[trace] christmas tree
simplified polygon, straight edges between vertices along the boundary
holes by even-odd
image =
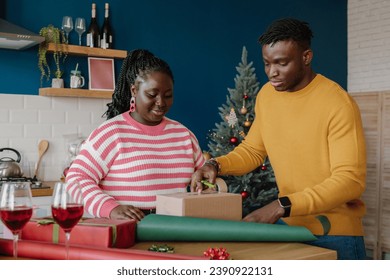
[[[244,45],[242,53],[241,61],[236,68],[238,73],[235,78],[235,89],[228,88],[229,96],[227,94],[226,103],[219,107],[219,114],[223,121],[215,124],[216,127],[209,132],[208,137],[209,141],[208,145],[209,149],[208,153],[213,157],[217,157],[228,153],[244,139],[255,117],[254,110],[256,96],[259,90],[259,85],[252,62],[247,63],[247,51]],[[242,194],[243,203],[243,216],[263,206],[277,198],[278,192],[273,170],[267,157],[263,165],[251,172],[242,176],[227,176],[223,177],[229,188],[229,192]]]

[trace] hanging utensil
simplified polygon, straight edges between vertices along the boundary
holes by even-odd
[[[34,176],[33,180],[37,180],[37,177],[41,161],[43,156],[47,150],[49,146],[49,142],[46,140],[41,140],[38,146],[38,152],[39,156],[38,161],[35,168]]]

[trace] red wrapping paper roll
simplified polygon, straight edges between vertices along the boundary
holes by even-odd
[[[69,259],[74,260],[186,260],[199,259],[204,260],[208,258],[201,256],[200,257],[175,254],[154,252],[131,249],[97,248],[77,246],[71,246],[69,249]],[[63,245],[32,241],[26,241],[20,240],[18,243],[18,256],[22,258],[27,258],[45,260],[58,260],[65,259],[65,246]],[[12,240],[4,239],[0,239],[0,255],[13,256],[13,245]]]

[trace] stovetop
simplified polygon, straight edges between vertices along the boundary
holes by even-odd
[[[3,182],[11,181],[12,182],[30,182],[31,184],[31,188],[41,188],[42,186],[42,182],[34,178],[28,177],[0,177],[0,186],[1,186]]]

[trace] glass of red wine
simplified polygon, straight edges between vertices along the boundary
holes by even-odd
[[[65,237],[66,259],[69,260],[69,251],[70,233],[73,228],[79,221],[83,215],[84,211],[83,203],[82,194],[80,186],[78,182],[71,182],[67,183],[63,182],[57,182],[54,187],[52,198],[52,206],[51,204],[52,214],[53,218],[65,232]]]
[[[13,254],[14,258],[17,258],[18,250],[18,244],[19,234],[28,221],[31,219],[33,211],[32,206],[32,199],[30,182],[5,182],[1,185],[0,200],[0,217],[2,221],[8,229],[12,232],[13,236]]]

